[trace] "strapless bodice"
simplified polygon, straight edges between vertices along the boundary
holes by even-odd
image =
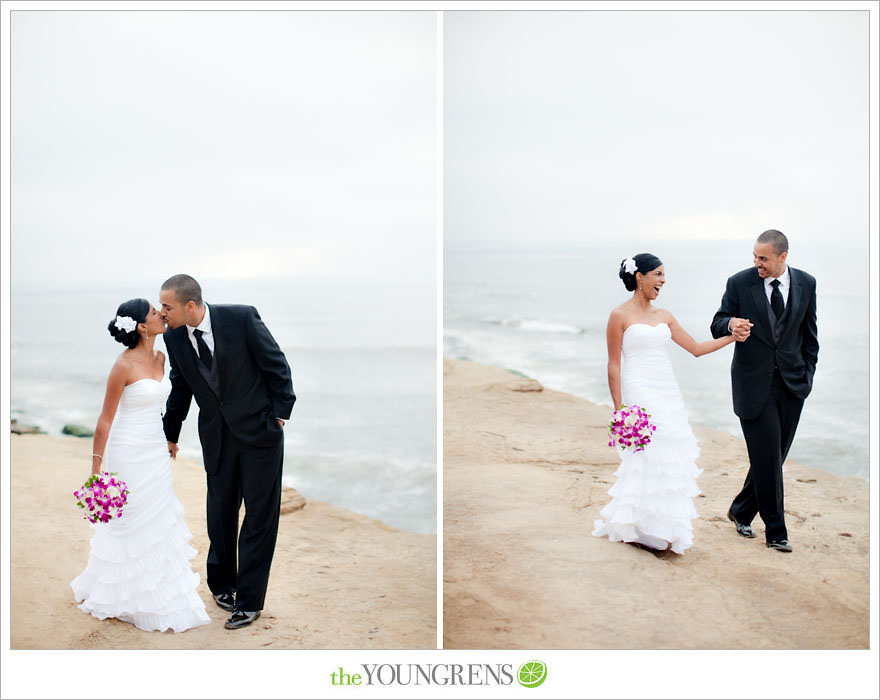
[[[165,375],[161,381],[146,377],[124,387],[111,430],[111,440],[115,437],[121,437],[124,432],[126,439],[134,439],[155,440],[155,436],[162,432],[161,416],[165,402],[171,390],[171,381]]]
[[[152,378],[144,378],[136,381],[124,387],[120,402],[120,409],[133,409],[156,406],[160,408],[167,398],[171,389],[171,383],[166,375],[160,381]]]
[[[644,353],[664,353],[671,340],[671,330],[665,322],[653,326],[642,323],[632,324],[625,329],[622,341],[622,351],[625,358],[631,358]]]

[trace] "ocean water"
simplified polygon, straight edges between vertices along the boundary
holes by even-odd
[[[549,386],[612,408],[607,384],[605,327],[610,309],[630,298],[616,274],[620,260],[629,255],[649,251],[663,259],[667,281],[656,304],[671,311],[682,326],[698,341],[711,338],[709,326],[730,275],[751,265],[751,241],[635,243],[627,242],[526,250],[446,249],[444,267],[444,355],[515,369]],[[869,479],[869,329],[867,239],[863,251],[848,249],[843,257],[829,235],[830,248],[813,245],[791,249],[788,263],[817,277],[817,316],[820,350],[813,390],[806,403],[789,458],[839,475]],[[732,345],[698,359],[673,344],[669,354],[692,422],[741,436],[741,428],[732,408],[730,376]]]
[[[207,302],[254,304],[291,364],[297,402],[285,432],[284,482],[305,495],[373,517],[399,529],[424,533],[436,533],[436,402],[435,291],[433,285],[320,285],[268,280],[200,280]],[[142,296],[157,304],[158,286],[141,285],[130,288],[35,290],[12,286],[10,414],[25,424],[37,424],[49,433],[59,434],[65,422],[94,427],[101,409],[107,373],[122,348],[105,329],[121,300]],[[197,406],[194,400],[179,441],[182,456],[202,459],[197,430]],[[87,463],[79,465],[84,479],[89,468]],[[164,351],[161,339],[155,346]]]

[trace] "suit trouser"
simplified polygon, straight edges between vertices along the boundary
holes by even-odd
[[[793,441],[804,401],[798,398],[788,389],[777,370],[774,374],[769,397],[760,414],[754,419],[740,419],[750,459],[750,467],[743,488],[733,501],[730,510],[739,522],[749,524],[758,513],[765,524],[765,536],[768,541],[788,538],[784,518],[784,509],[782,467]]]
[[[274,447],[255,447],[243,444],[224,426],[218,472],[207,475],[207,526],[210,544],[207,562],[207,582],[213,594],[236,592],[236,608],[248,611],[262,610],[276,541],[279,522],[283,457],[283,436]],[[245,506],[245,516],[239,533],[239,512],[243,501]]]

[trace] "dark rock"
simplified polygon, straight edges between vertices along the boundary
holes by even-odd
[[[94,436],[94,431],[91,429],[86,427],[73,424],[66,424],[62,430],[62,434],[71,435],[75,437],[87,438]]]
[[[18,421],[13,419],[11,422],[11,432],[15,434],[45,434],[45,431],[41,430],[38,426],[31,426],[19,424]]]

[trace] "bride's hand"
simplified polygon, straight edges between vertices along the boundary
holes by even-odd
[[[178,452],[178,447],[176,443],[168,442],[168,449],[171,459],[175,459]]]

